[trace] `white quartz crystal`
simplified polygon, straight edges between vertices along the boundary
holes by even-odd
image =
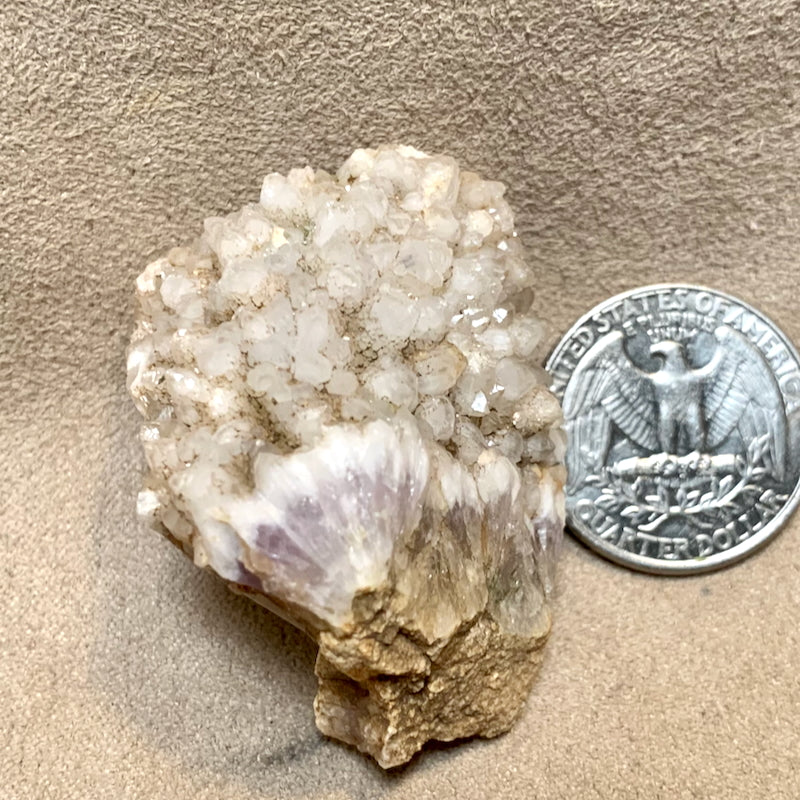
[[[460,170],[452,158],[428,156],[408,146],[355,151],[335,175],[308,167],[266,177],[259,201],[232,215],[207,219],[202,237],[150,264],[136,282],[141,311],[128,356],[129,388],[144,419],[141,437],[150,469],[138,511],[195,559],[243,591],[312,633],[320,643],[318,721],[325,732],[356,744],[387,766],[405,760],[428,739],[499,733],[513,722],[530,684],[549,625],[547,597],[563,521],[563,444],[559,406],[546,389],[545,374],[529,360],[543,332],[530,310],[536,275],[524,261],[502,185]],[[519,688],[494,701],[482,681],[500,668],[492,659],[502,650],[503,680]],[[474,665],[473,672],[452,672],[452,658]]]

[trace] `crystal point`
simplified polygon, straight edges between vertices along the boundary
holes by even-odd
[[[542,327],[529,310],[534,275],[525,267],[503,186],[459,169],[455,162],[404,146],[356,151],[335,175],[307,168],[265,178],[259,202],[226,217],[208,219],[201,239],[150,264],[136,282],[141,314],[129,351],[129,388],[144,419],[141,435],[149,470],[137,507],[140,515],[228,584],[307,631],[318,642],[316,717],[321,731],[365,750],[386,768],[403,763],[429,740],[498,735],[518,718],[539,665],[550,626],[549,591],[564,522],[561,412],[529,358]]]

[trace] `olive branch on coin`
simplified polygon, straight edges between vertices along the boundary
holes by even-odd
[[[745,457],[732,455],[712,456],[696,453],[681,457],[665,454],[626,460],[625,468],[619,469],[617,464],[603,470],[603,476],[592,476],[586,480],[601,487],[601,492],[594,502],[597,506],[622,518],[630,525],[643,532],[652,532],[671,517],[687,517],[701,530],[711,530],[718,525],[721,511],[734,512],[740,507],[744,510],[763,490],[752,481],[770,472],[764,465],[764,457],[770,446],[769,434],[754,439],[748,444]],[[723,470],[729,473],[720,478],[718,473]],[[633,481],[625,480],[633,475]]]

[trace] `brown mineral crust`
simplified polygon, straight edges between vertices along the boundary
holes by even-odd
[[[551,627],[550,611],[544,605],[537,621],[540,627],[530,636],[524,637],[504,632],[486,611],[464,624],[445,642],[426,647],[399,630],[389,639],[386,630],[359,630],[355,635],[342,637],[323,632],[315,670],[320,684],[314,704],[317,724],[321,732],[354,745],[371,756],[385,769],[405,763],[429,740],[449,741],[475,736],[492,737],[508,731],[519,717],[542,660],[543,649]]]
[[[317,719],[321,731],[353,744],[389,768],[409,760],[427,741],[498,735],[514,724],[535,676],[550,626],[548,595],[564,516],[561,414],[543,371],[530,362],[543,330],[530,309],[535,273],[526,266],[502,185],[463,170],[450,158],[396,146],[356,151],[335,175],[308,167],[266,177],[259,199],[231,215],[207,219],[201,239],[150,263],[136,281],[141,313],[128,355],[129,389],[144,419],[141,435],[149,470],[136,511],[192,559],[197,567],[213,570],[232,588],[304,630],[319,645]]]
[[[398,546],[390,576],[384,587],[359,593],[353,600],[351,621],[335,629],[304,607],[256,588],[261,578],[242,563],[240,581],[226,581],[229,587],[303,630],[320,645],[315,669],[319,684],[314,704],[318,728],[326,735],[345,741],[373,757],[384,768],[396,767],[410,760],[429,740],[450,741],[477,736],[491,738],[509,730],[518,718],[540,666],[551,625],[551,613],[542,593],[534,619],[525,626],[525,636],[510,632],[491,612],[511,599],[507,593],[516,582],[512,576],[497,584],[497,568],[490,565],[486,538],[489,532],[468,507],[454,506],[444,515],[435,509],[429,494],[421,524]],[[470,583],[480,608],[449,634],[438,639],[430,637],[440,614],[453,614],[453,603],[465,603],[465,596],[452,588],[461,584],[436,544],[441,536],[462,542],[457,549],[468,564],[467,529],[476,524],[481,533],[483,581],[495,574],[492,590]],[[191,555],[190,544],[162,531],[177,547]]]

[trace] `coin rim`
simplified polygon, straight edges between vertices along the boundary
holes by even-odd
[[[708,557],[677,561],[667,561],[624,551],[602,540],[581,522],[573,519],[571,513],[567,509],[567,527],[578,539],[600,555],[615,563],[641,572],[670,576],[690,576],[709,572],[735,564],[764,546],[779,533],[800,502],[800,477],[783,507],[764,528],[739,545]],[[595,306],[579,318],[559,340],[547,360],[545,367],[553,389],[552,374],[554,362],[561,354],[567,343],[578,329],[590,321],[592,317],[625,299],[664,290],[687,289],[691,291],[706,292],[737,304],[765,321],[785,346],[800,368],[800,354],[783,330],[776,325],[772,319],[748,303],[731,294],[701,285],[677,283],[659,283],[636,288],[613,296]]]

